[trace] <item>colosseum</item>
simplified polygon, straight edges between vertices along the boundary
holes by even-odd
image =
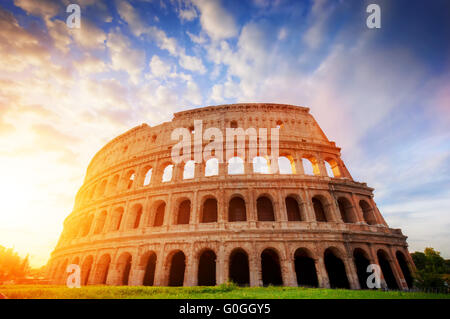
[[[243,286],[285,285],[358,289],[367,288],[367,265],[378,264],[381,270],[381,285],[390,289],[409,289],[412,284],[411,269],[413,262],[407,250],[406,238],[399,229],[390,229],[373,200],[373,189],[361,182],[354,181],[340,156],[340,148],[328,139],[306,107],[279,104],[247,103],[204,107],[175,113],[172,120],[153,127],[142,124],[113,139],[96,154],[88,166],[84,181],[76,196],[73,210],[64,222],[64,229],[47,265],[49,279],[56,284],[65,284],[68,275],[66,269],[69,264],[79,264],[81,271],[81,284],[180,286],[216,285],[231,281]],[[227,128],[279,128],[279,159],[261,154],[245,160],[238,156],[222,162],[213,153],[199,161],[173,162],[171,152],[176,142],[171,139],[174,128],[186,128],[195,136],[194,120],[202,120],[203,130],[213,126],[225,132]],[[245,139],[245,156],[251,153],[250,143]]]

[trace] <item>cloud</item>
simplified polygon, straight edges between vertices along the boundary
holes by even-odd
[[[156,55],[154,55],[151,60],[149,64],[152,74],[158,77],[165,77],[169,74],[171,70],[171,66],[165,63]]]
[[[130,77],[131,80],[136,83],[138,82],[141,72],[145,65],[145,53],[143,50],[133,49],[131,44],[128,38],[118,32],[113,32],[108,35],[107,46],[110,53],[111,59],[111,69],[118,70],[126,72]]]
[[[192,0],[192,3],[197,7],[200,12],[200,20],[202,27],[210,37],[214,40],[218,40],[230,38],[236,36],[238,32],[238,28],[231,14],[223,8],[219,0]]]
[[[14,4],[24,10],[29,14],[43,17],[44,18],[50,18],[60,13],[65,12],[65,8],[63,8],[61,1],[57,0],[41,0],[37,1],[33,0],[14,0]]]

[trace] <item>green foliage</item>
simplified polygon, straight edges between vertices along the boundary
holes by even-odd
[[[23,278],[26,274],[29,269],[28,260],[28,256],[23,259],[11,248],[6,248],[0,245],[0,282],[8,280]]]
[[[431,288],[444,288],[446,284],[445,278],[449,277],[444,275],[448,272],[448,262],[444,258],[440,256],[440,252],[437,251],[432,248],[425,248],[424,252],[415,252],[411,255],[416,266],[416,270],[414,274],[415,284],[418,288],[424,289]]]
[[[386,291],[376,290],[357,290],[290,287],[239,287],[229,283],[217,286],[205,287],[174,287],[110,286],[89,286],[71,289],[64,286],[38,285],[18,285],[0,286],[0,292],[12,299],[31,299],[35,298],[48,299],[163,299],[221,299],[225,298],[236,299],[354,299],[425,299],[450,298],[450,294],[443,294],[419,292]]]

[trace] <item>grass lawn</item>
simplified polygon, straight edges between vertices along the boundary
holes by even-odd
[[[346,299],[437,299],[445,298],[450,300],[450,294],[441,294],[393,291],[387,292],[382,291],[330,289],[292,287],[261,287],[243,288],[230,285],[224,285],[212,287],[139,287],[117,286],[90,286],[79,288],[68,288],[64,286],[38,285],[6,285],[0,287],[0,292],[12,299],[104,299],[128,298],[135,299],[146,299],[150,298],[171,299],[219,299],[223,298],[238,299],[244,298],[253,299]]]

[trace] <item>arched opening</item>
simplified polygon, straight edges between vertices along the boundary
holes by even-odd
[[[215,253],[211,250],[206,250],[201,253],[199,260],[198,271],[198,286],[216,286],[216,257]]]
[[[111,228],[109,228],[113,231],[116,231],[120,229],[120,227],[123,215],[124,209],[121,207],[117,207],[113,212],[111,222]]]
[[[147,169],[144,180],[143,186],[146,186],[150,184],[152,175],[152,169],[151,167]]]
[[[353,211],[353,207],[349,200],[341,196],[338,200],[338,205],[341,217],[343,222],[346,223],[354,223],[356,222],[355,217]]]
[[[278,158],[279,173],[282,174],[293,174],[296,172],[295,165],[292,159],[289,158],[285,156],[282,156]]]
[[[360,200],[359,204],[361,209],[363,213],[364,220],[365,220],[367,224],[372,225],[378,224],[377,223],[376,218],[375,218],[373,210],[369,204],[364,200]]]
[[[96,279],[95,282],[97,284],[106,284],[109,272],[110,265],[111,259],[109,254],[106,254],[101,257],[98,262],[97,265]]]
[[[81,285],[87,285],[88,283],[91,270],[93,262],[93,258],[90,254],[90,256],[86,257],[82,265],[81,270]]]
[[[164,219],[165,210],[166,206],[165,202],[161,202],[163,203],[159,204],[156,210],[153,225],[154,227],[158,227],[163,225]]]
[[[156,265],[156,260],[157,258],[155,253],[154,252],[150,252],[146,254],[145,271],[143,281],[143,285],[146,286],[153,286],[154,284],[154,280]]]
[[[172,180],[173,169],[173,165],[171,164],[169,165],[167,165],[164,169],[162,178],[162,182],[168,182]]]
[[[57,282],[61,284],[65,283],[65,280],[67,275],[66,270],[68,263],[68,259],[66,259],[62,265],[61,263],[61,267],[59,271]]]
[[[328,176],[331,177],[337,178],[341,176],[340,169],[339,171],[339,166],[336,160],[329,158],[325,160],[325,165],[327,173]]]
[[[125,176],[124,184],[126,189],[128,189],[128,190],[132,188],[135,178],[135,174],[134,170],[130,170]]]
[[[304,174],[307,175],[316,175],[316,174],[313,163],[312,163],[311,159],[306,158],[302,158],[302,163],[304,170]]]
[[[132,256],[128,253],[124,253],[119,257],[117,265],[119,285],[128,285],[129,281],[130,274],[132,261]]]
[[[277,253],[272,249],[265,249],[261,254],[261,258],[262,280],[264,286],[272,285],[276,286],[284,284],[283,283],[281,272],[279,257]]]
[[[286,207],[288,221],[302,221],[301,217],[300,210],[298,202],[295,198],[291,196],[287,196],[285,199],[285,203]]]
[[[96,224],[95,225],[94,234],[99,234],[103,232],[104,227],[107,215],[107,213],[106,211],[102,211],[97,218]]]
[[[247,253],[239,248],[232,251],[229,258],[229,279],[233,282],[240,286],[248,286],[250,282],[249,262]]]
[[[331,288],[342,288],[349,289],[349,284],[344,263],[340,258],[336,256],[330,248],[327,248],[324,254],[324,261],[328,276]]]
[[[107,180],[103,180],[98,190],[98,197],[100,197],[104,195],[107,183]]]
[[[258,221],[275,221],[274,211],[273,207],[272,202],[269,198],[265,196],[262,196],[257,199],[257,211]]]
[[[324,207],[322,202],[320,198],[316,196],[312,198],[313,208],[314,208],[315,216],[317,222],[327,222],[327,220]]]
[[[205,175],[206,177],[213,176],[217,176],[219,173],[218,164],[219,166],[218,159],[216,158],[212,158],[208,160],[207,160],[205,164]]]
[[[270,173],[270,169],[268,161],[265,157],[259,156],[253,158],[253,172],[255,173],[264,174],[268,174]]]
[[[185,163],[183,173],[183,179],[190,179],[194,178],[195,172],[195,162],[192,160],[190,160]]]
[[[84,237],[88,235],[90,231],[94,216],[91,214],[85,221],[83,224],[82,235],[82,237]]]
[[[182,251],[178,251],[172,256],[170,268],[169,279],[169,286],[183,286],[185,269],[185,256],[183,252]]]
[[[396,280],[391,267],[388,256],[386,252],[382,250],[378,250],[377,255],[380,267],[383,274],[384,279],[388,288],[396,290],[398,287]]]
[[[119,176],[118,174],[114,176],[109,186],[109,188],[108,192],[110,193],[114,192],[117,188],[117,187],[119,180]]]
[[[190,200],[183,200],[179,205],[176,224],[189,224],[190,218],[190,212],[191,204]]]
[[[217,200],[214,198],[207,198],[203,204],[202,214],[201,223],[204,223],[217,222]]]
[[[366,257],[366,253],[361,249],[357,247],[354,251],[353,256],[354,261],[360,286],[361,289],[365,289],[368,288],[367,285],[367,278],[371,274],[367,272],[367,268],[370,264],[370,260]]]
[[[317,273],[315,265],[315,260],[312,258],[310,253],[305,249],[300,248],[295,251],[294,256],[295,271],[296,273],[298,286],[318,287],[318,280]]]
[[[405,257],[403,253],[399,251],[396,252],[396,257],[403,274],[403,276],[406,282],[409,289],[411,289],[413,286],[413,279],[411,275],[411,272]]]
[[[233,157],[228,160],[228,173],[229,175],[244,174],[244,165],[243,160],[239,157]]]
[[[130,215],[128,219],[127,225],[127,229],[135,229],[139,227],[141,218],[142,216],[143,209],[141,204],[135,204],[132,208],[130,212]]]
[[[228,222],[246,221],[246,207],[244,199],[243,199],[239,197],[235,197],[230,200],[229,204],[228,215]]]

